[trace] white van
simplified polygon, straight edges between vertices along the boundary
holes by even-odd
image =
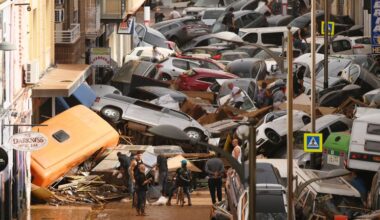
[[[373,108],[373,111],[369,111],[368,113],[361,116],[354,120],[353,125],[349,149],[348,168],[355,169],[371,171],[378,171],[380,167],[380,110],[375,111]]]
[[[272,45],[281,46],[283,45],[283,41],[287,36],[287,32],[288,30],[286,26],[282,26],[278,27],[274,27],[252,28],[241,28],[239,31],[239,36],[245,41],[262,45]],[[296,27],[291,27],[291,32],[294,34],[300,29]]]

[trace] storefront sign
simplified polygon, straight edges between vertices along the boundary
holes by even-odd
[[[107,67],[111,65],[111,48],[91,48],[90,62],[91,65],[97,67]]]
[[[30,132],[25,132],[16,134],[10,137],[9,142],[9,143],[15,150],[24,151],[34,151],[42,148],[48,144],[48,140],[46,136],[41,133],[36,132],[32,131],[28,131]]]
[[[125,21],[124,21],[119,24],[118,31],[117,33],[120,34],[133,34],[135,25],[135,17],[130,17]]]
[[[371,4],[372,8],[371,28],[372,48],[372,53],[375,54],[380,54],[380,1],[378,0],[372,0]]]
[[[7,167],[8,163],[8,156],[6,151],[1,147],[0,148],[0,173]]]

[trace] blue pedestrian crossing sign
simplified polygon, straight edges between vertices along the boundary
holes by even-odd
[[[318,133],[305,133],[304,136],[304,150],[305,152],[316,153],[321,153],[322,151],[322,146],[323,142],[322,138],[322,134]]]
[[[335,22],[333,22],[329,21],[328,24],[328,35],[333,36],[334,36],[335,32]],[[322,21],[321,26],[321,34],[324,35],[325,33],[325,23],[326,22]]]

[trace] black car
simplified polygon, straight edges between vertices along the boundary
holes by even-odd
[[[349,17],[345,16],[340,16],[330,15],[330,21],[335,22],[335,33],[337,33],[345,31],[351,28],[354,24],[354,23]],[[302,28],[309,27],[311,23],[311,13],[307,13],[303,15],[296,18],[292,20],[289,24],[291,27],[295,27]],[[324,11],[317,10],[316,13],[317,27],[317,31],[320,32],[322,27],[321,24],[323,20],[324,22]]]
[[[267,27],[268,25],[267,19],[264,15],[254,11],[250,10],[244,10],[242,11],[236,11],[232,14],[234,14],[234,18],[235,24],[237,28],[248,28],[263,27]],[[222,14],[216,21],[212,29],[212,33],[217,33],[223,31],[227,29],[225,25],[223,24],[222,23],[224,17]]]
[[[150,26],[163,34],[167,39],[174,42],[179,46],[192,39],[199,36],[205,35],[210,33],[209,27],[201,21],[191,16],[187,16],[187,17],[160,22],[154,25]]]

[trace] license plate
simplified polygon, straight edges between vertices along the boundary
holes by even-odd
[[[332,155],[328,154],[330,155],[327,155],[327,164],[329,164],[339,166],[340,164],[340,157],[338,156]]]

